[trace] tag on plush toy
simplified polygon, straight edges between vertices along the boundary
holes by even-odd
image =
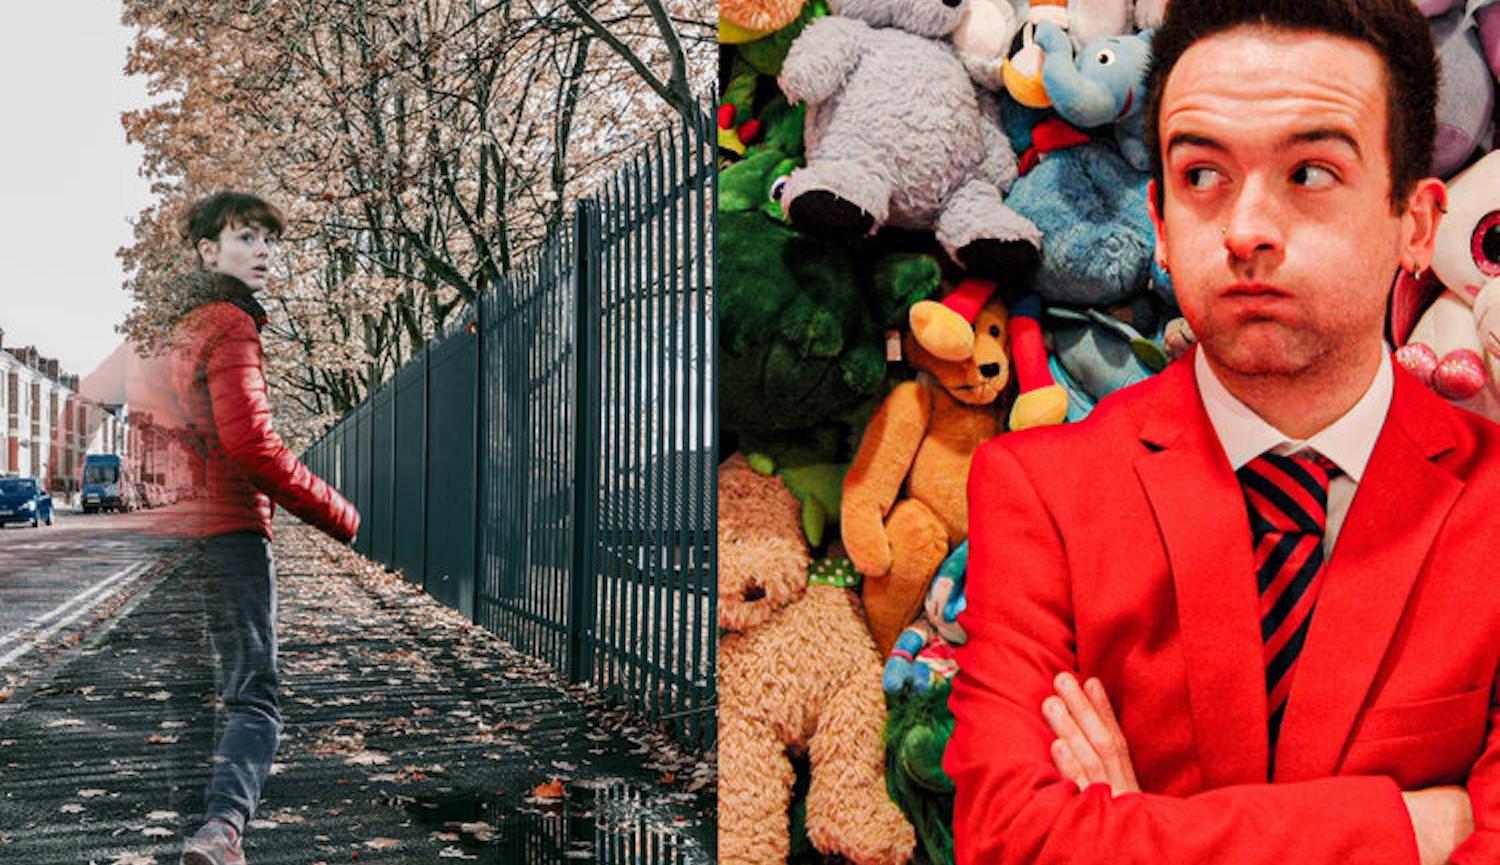
[[[890,329],[886,331],[886,360],[889,362],[898,362],[902,360],[901,335],[899,329]]]

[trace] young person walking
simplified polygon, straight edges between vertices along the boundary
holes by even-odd
[[[187,220],[185,238],[197,254],[199,269],[181,275],[172,286],[172,330],[164,350],[139,366],[130,383],[132,410],[149,406],[154,424],[167,428],[184,447],[197,490],[189,508],[175,512],[166,531],[190,537],[194,555],[188,571],[201,588],[216,665],[216,683],[228,719],[216,741],[212,773],[205,795],[205,823],[184,843],[181,865],[235,865],[246,862],[240,838],[257,805],[283,729],[277,682],[276,575],[270,544],[273,511],[276,504],[342,542],[354,539],[360,516],[348,501],[298,461],[272,428],[259,332],[267,317],[254,295],[266,285],[271,243],[284,227],[277,208],[254,195],[223,191],[195,204]]]

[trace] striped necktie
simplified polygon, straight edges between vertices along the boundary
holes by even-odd
[[[1283,456],[1267,452],[1237,471],[1244,492],[1250,519],[1260,610],[1268,701],[1268,729],[1272,759],[1289,695],[1295,664],[1307,633],[1320,582],[1329,479],[1340,471],[1323,457]]]

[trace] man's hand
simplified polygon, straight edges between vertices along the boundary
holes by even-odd
[[[1052,743],[1051,756],[1062,775],[1083,789],[1094,783],[1108,783],[1114,795],[1140,791],[1125,739],[1101,682],[1091,677],[1081,688],[1073,674],[1060,673],[1053,682],[1057,694],[1042,701],[1043,715],[1058,738]],[[1443,865],[1474,830],[1471,802],[1465,788],[1446,785],[1402,793],[1414,831],[1422,865]]]
[[[1448,862],[1453,852],[1475,830],[1470,798],[1462,787],[1446,786],[1401,793],[1415,833],[1422,865],[1438,865]]]
[[[1140,791],[1126,741],[1101,682],[1095,678],[1088,679],[1081,688],[1073,674],[1061,673],[1054,680],[1056,695],[1043,700],[1042,708],[1045,719],[1058,738],[1052,743],[1051,754],[1055,764],[1063,776],[1083,789],[1093,783],[1108,782],[1114,795]]]

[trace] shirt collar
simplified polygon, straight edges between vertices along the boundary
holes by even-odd
[[[1311,449],[1327,458],[1356,483],[1360,481],[1388,412],[1394,391],[1394,379],[1389,352],[1383,352],[1375,377],[1360,400],[1344,415],[1306,440],[1293,440],[1269,424],[1229,392],[1216,376],[1200,348],[1195,354],[1194,373],[1205,410],[1232,468],[1237,471],[1253,459],[1270,450],[1284,455]]]

